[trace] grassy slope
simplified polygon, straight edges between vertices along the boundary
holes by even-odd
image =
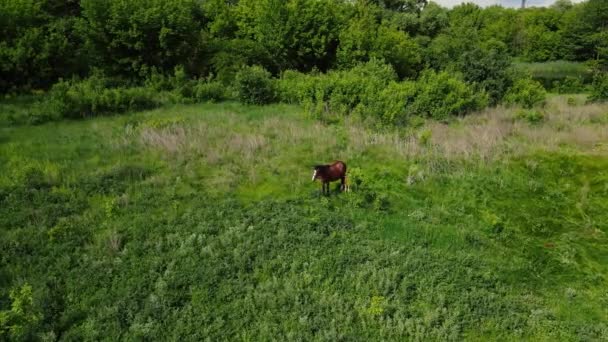
[[[26,332],[48,337],[75,338],[197,337],[252,339],[361,339],[372,338],[468,339],[608,339],[608,151],[604,144],[608,127],[608,106],[567,106],[557,98],[547,110],[546,123],[534,126],[512,120],[512,111],[497,109],[453,123],[450,127],[432,123],[405,132],[373,133],[350,121],[327,127],[304,117],[296,106],[245,107],[235,104],[180,106],[126,116],[0,129],[0,310],[9,309],[8,290],[29,283],[35,292],[33,309],[41,318],[22,323]],[[343,158],[351,168],[352,193],[319,197],[319,185],[309,182],[311,164]]]

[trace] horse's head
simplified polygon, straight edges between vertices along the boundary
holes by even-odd
[[[313,172],[312,181],[314,182],[317,178],[319,175],[319,171],[321,171],[322,170],[324,166],[322,165],[315,165],[313,168]]]

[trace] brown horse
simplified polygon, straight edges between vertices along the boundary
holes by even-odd
[[[346,175],[347,167],[345,163],[341,161],[335,161],[334,163],[327,165],[318,165],[314,166],[314,170],[312,178],[313,183],[317,179],[321,180],[322,184],[322,190],[323,194],[329,194],[330,187],[329,183],[334,181],[341,180],[341,191],[348,191],[346,183]]]

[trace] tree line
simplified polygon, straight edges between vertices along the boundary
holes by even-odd
[[[392,66],[400,79],[416,78],[426,67],[438,71],[454,69],[462,70],[485,59],[498,62],[498,69],[504,69],[512,57],[525,61],[592,61],[602,67],[608,57],[608,1],[591,0],[578,4],[563,0],[548,8],[509,9],[497,6],[482,8],[473,4],[464,4],[448,9],[424,0],[82,0],[1,0],[0,5],[0,93],[47,88],[62,78],[85,77],[97,72],[132,82],[140,82],[154,74],[173,74],[176,67],[182,67],[187,76],[193,78],[210,77],[225,82],[231,82],[239,70],[248,65],[259,65],[275,76],[287,70],[306,72],[350,69],[360,63],[379,58]],[[472,79],[483,77],[483,67],[478,75],[464,75]]]

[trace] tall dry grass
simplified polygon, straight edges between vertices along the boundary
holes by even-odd
[[[583,153],[608,154],[608,105],[596,104],[571,105],[566,97],[551,98],[542,112],[545,119],[535,125],[517,117],[518,108],[495,107],[455,120],[448,124],[431,121],[416,129],[411,128],[382,132],[370,128],[355,119],[346,118],[341,125],[326,125],[302,118],[271,116],[255,120],[244,120],[236,114],[222,113],[223,119],[210,121],[203,119],[179,122],[163,127],[140,126],[124,140],[146,149],[162,153],[168,158],[181,158],[194,159],[210,166],[226,166],[226,170],[220,172],[224,178],[242,177],[254,183],[261,180],[260,173],[276,173],[275,164],[279,163],[284,168],[302,164],[302,161],[319,162],[341,159],[348,160],[357,156],[382,153],[382,158],[396,158],[421,160],[432,171],[444,164],[461,161],[487,163],[540,150],[552,151],[567,148]],[[580,104],[585,100],[577,99]]]

